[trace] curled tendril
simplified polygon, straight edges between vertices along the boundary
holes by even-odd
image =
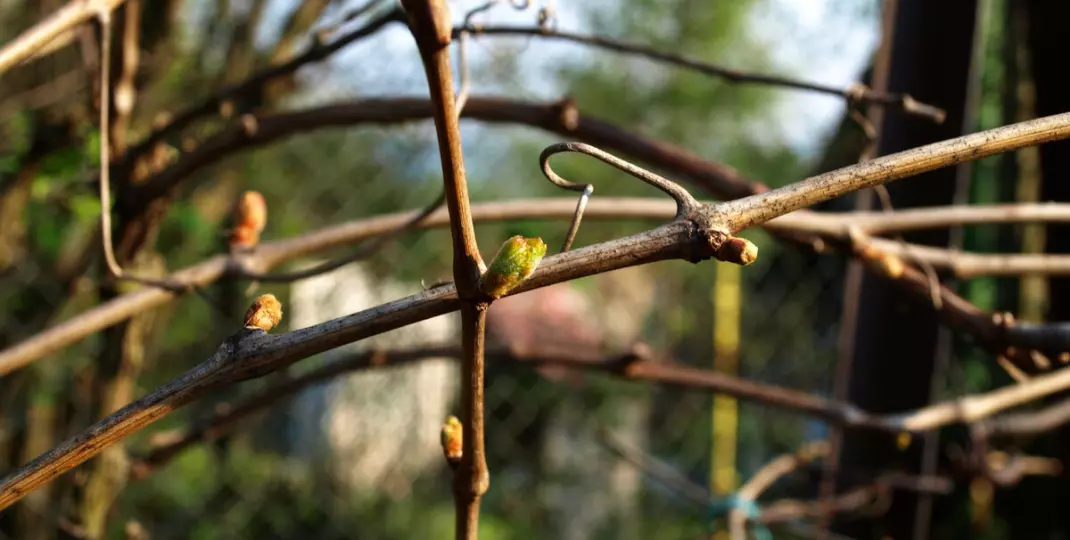
[[[567,142],[549,146],[540,154],[540,168],[548,180],[561,188],[581,192],[574,216],[564,243],[560,252],[568,251],[578,231],[583,213],[594,188],[592,184],[576,184],[565,179],[552,170],[548,160],[557,153],[576,152],[591,156],[637,178],[669,195],[678,204],[674,220],[684,219],[702,205],[685,189],[674,182],[587,144],[575,142]]]

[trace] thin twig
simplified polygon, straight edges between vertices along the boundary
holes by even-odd
[[[867,506],[872,504],[895,489],[907,490],[921,493],[940,494],[950,494],[954,486],[950,479],[939,476],[927,476],[913,477],[895,473],[889,473],[880,476],[870,484],[848,489],[827,502],[828,508],[823,507],[822,501],[804,501],[785,499],[769,503],[763,507],[761,515],[757,521],[767,524],[783,523],[800,519],[820,517],[824,512],[839,514],[858,512]]]
[[[853,211],[845,212],[796,212],[779,217],[766,223],[766,227],[777,227],[794,228],[818,234],[845,238],[848,226],[853,225],[866,234],[876,235],[960,226],[987,224],[1031,223],[1070,223],[1070,203],[1048,203],[1018,203],[987,205],[924,207],[918,208],[900,208],[892,212]]]
[[[111,215],[110,159],[111,141],[110,135],[111,83],[110,77],[112,26],[111,13],[102,2],[97,16],[102,30],[100,51],[101,55],[99,130],[100,143],[99,154],[99,193],[101,204],[101,223],[102,246],[106,267],[113,278],[160,288],[175,293],[189,292],[189,288],[173,280],[144,277],[127,274],[119,264],[114,254]]]
[[[736,498],[749,503],[755,503],[760,495],[780,479],[800,466],[827,455],[830,446],[824,440],[803,445],[797,452],[780,456],[766,464],[753,475],[736,493]],[[738,508],[734,508],[729,515],[730,529],[732,540],[746,540],[746,525],[748,518],[747,514]]]
[[[0,75],[31,58],[62,35],[80,25],[99,17],[101,13],[114,11],[124,0],[71,0],[68,4],[52,13],[49,17],[23,32],[17,37],[0,48]]]
[[[1022,134],[1021,128],[1028,126],[1035,131],[1058,120],[1066,121],[1066,115],[1059,115],[965,137],[878,159],[884,168],[874,174],[899,176],[906,173],[902,169],[914,174],[943,165],[938,156],[949,156],[953,159],[968,159],[985,155],[998,149],[1007,150],[1056,137],[1042,130],[1043,136]],[[27,343],[9,350],[6,355],[0,355],[0,366],[12,369],[68,344],[88,333],[121,321],[136,312],[130,308],[140,309],[166,301],[168,294],[146,294],[124,299],[92,315],[69,323],[53,332],[46,332]],[[941,313],[951,324],[960,325],[987,345],[999,347],[1004,344],[1003,328],[993,323],[991,317],[948,291],[943,294],[944,304]],[[864,179],[867,165],[857,165],[811,179],[808,197],[821,197],[822,182],[834,182],[838,178],[849,180],[854,176]],[[225,271],[227,259],[220,257],[212,263],[190,269],[191,274],[173,277],[181,282],[216,279]],[[756,220],[776,211],[752,203],[756,198],[764,200],[768,194],[762,194],[743,201],[761,215]],[[923,279],[912,279],[909,267],[900,280],[908,290],[919,283],[928,291],[927,282]],[[271,265],[271,253],[262,249],[259,255],[261,262]],[[963,145],[967,140],[976,146],[976,150],[966,150]],[[932,159],[917,161],[910,159],[919,155],[928,155]],[[782,190],[774,193],[777,198],[784,198],[786,193]],[[776,206],[785,212],[795,205]],[[301,249],[290,246],[294,253],[306,253]],[[713,208],[714,213],[721,211],[724,205]],[[306,244],[304,249],[313,249],[312,244]]]
[[[0,123],[8,121],[14,113],[22,109],[36,109],[45,107],[81,91],[86,83],[86,74],[82,68],[77,68],[50,79],[46,82],[17,94],[6,97],[0,104]]]
[[[330,26],[317,29],[316,34],[317,40],[324,41],[338,28],[343,25],[357,19],[370,12],[381,4],[384,0],[368,0],[367,2],[348,11]]]
[[[16,471],[0,482],[0,509],[7,507],[50,480],[197,397],[218,388],[265,375],[322,351],[459,309],[460,305],[453,285],[446,285],[348,316],[289,333],[228,340],[211,359],[105,419]],[[921,432],[956,423],[973,423],[1002,411],[1070,388],[1070,370],[1055,371],[1013,386],[929,406],[917,410],[883,416],[870,415],[850,405],[796,391],[784,390],[696,368],[656,362],[623,362],[619,368],[629,379],[644,381],[657,380],[666,384],[700,387],[791,409],[849,427],[901,432]],[[688,258],[705,239],[692,233],[689,223],[675,222],[641,234],[546,257],[532,276],[507,293],[512,294],[605,271],[676,257]]]
[[[469,33],[475,36],[522,35],[563,40],[602,48],[622,53],[637,55],[696,71],[704,74],[722,78],[733,83],[762,84],[808,91],[837,96],[849,101],[895,107],[907,113],[927,118],[936,123],[943,123],[946,114],[941,108],[919,102],[906,94],[888,94],[873,90],[861,84],[856,84],[845,89],[791,79],[787,77],[750,73],[711,64],[678,54],[658,51],[649,47],[610,38],[552,30],[545,26],[533,27],[500,26],[489,27],[468,24],[455,30],[454,34]]]
[[[176,134],[199,119],[216,113],[225,102],[239,99],[260,92],[269,82],[293,73],[305,65],[325,59],[335,52],[354,42],[374,34],[390,23],[404,21],[404,13],[399,9],[394,9],[372,20],[363,26],[350,32],[327,44],[315,42],[302,54],[285,63],[267,68],[236,84],[223,88],[194,106],[189,108],[174,116],[164,125],[155,130],[130,150],[120,163],[113,165],[126,176],[140,157],[149,153],[155,146],[166,138]]]
[[[970,160],[974,160],[1015,149],[1063,139],[1070,137],[1070,113],[1063,113],[964,136],[877,158],[870,161],[809,178],[772,191],[718,205],[717,209],[725,214],[729,231],[734,232],[750,227],[787,213],[858,190]]]
[[[101,46],[101,60],[99,128],[100,143],[99,156],[100,177],[99,186],[101,206],[101,221],[102,243],[106,265],[113,278],[123,277],[123,272],[115,257],[112,242],[110,179],[110,134],[111,128],[109,120],[111,104],[110,95],[111,31],[112,29],[110,11],[99,11],[98,18],[102,29]]]
[[[898,241],[869,238],[869,244],[885,253],[928,264],[937,269],[949,270],[957,278],[966,279],[983,276],[1017,276],[1034,274],[1055,276],[1070,274],[1070,256],[1054,254],[988,254],[972,253],[914,244],[905,244]]]
[[[1052,431],[1070,422],[1070,399],[1064,399],[1055,404],[1036,411],[1015,413],[998,416],[978,424],[978,428],[988,437],[1023,437],[1041,435]]]
[[[293,272],[273,273],[258,272],[239,269],[234,272],[234,276],[264,282],[293,282],[328,273],[341,267],[367,258],[381,250],[388,243],[397,237],[419,226],[431,215],[442,206],[445,196],[444,191],[430,204],[410,219],[387,233],[376,237],[372,240],[359,246],[353,253],[344,257],[322,263],[307,269]]]
[[[448,225],[448,212],[440,209],[421,221],[417,210],[367,218],[337,225],[288,239],[261,244],[254,253],[231,257],[221,255],[170,274],[169,280],[182,286],[183,290],[201,291],[203,287],[227,277],[263,278],[267,270],[282,263],[345,245],[407,229],[410,222],[417,229]],[[4,375],[126,319],[139,312],[175,299],[177,293],[165,290],[141,289],[110,300],[0,352],[0,375]],[[974,336],[988,336],[984,341],[1023,348],[1049,351],[1070,350],[1070,329],[1050,324],[1040,325],[1021,323],[1006,325],[981,312],[970,312],[956,302],[945,304],[946,311],[961,308],[955,318],[977,324],[966,329]],[[478,204],[471,207],[474,221],[503,221],[517,219],[574,219],[574,205],[570,199],[530,199]],[[588,219],[640,219],[667,220],[673,217],[676,206],[675,202],[643,198],[600,198],[591,202],[585,214]],[[827,214],[796,212],[769,222],[783,224],[784,230],[799,226],[810,218],[826,218]],[[1043,220],[1046,216],[1000,208],[997,215],[1019,216],[1024,220]],[[836,223],[854,220],[854,213],[834,214]],[[980,222],[991,213],[984,207],[970,207],[976,211]],[[901,210],[896,213],[927,212],[931,209]],[[817,229],[824,229],[825,219],[819,219]],[[826,230],[837,231],[842,227],[830,225]],[[961,213],[951,217],[951,221],[963,218]],[[931,212],[938,214],[942,210],[934,207]],[[863,213],[862,223],[869,221]]]
[[[639,449],[624,443],[604,429],[599,429],[597,433],[598,440],[612,452],[652,478],[701,508],[705,508],[709,504],[710,494],[704,487],[695,483],[671,466],[662,462]]]

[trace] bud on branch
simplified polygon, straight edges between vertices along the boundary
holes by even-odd
[[[527,278],[533,273],[546,253],[547,245],[539,238],[527,238],[517,235],[505,241],[479,282],[480,291],[494,299],[500,298]]]
[[[245,191],[237,204],[234,213],[234,226],[230,233],[229,245],[231,249],[248,249],[258,245],[261,233],[266,226],[267,212],[266,203],[262,195],[256,191]]]
[[[462,424],[456,416],[450,416],[442,427],[441,436],[441,443],[444,456],[452,468],[459,464],[463,454],[463,435]]]
[[[258,328],[267,332],[274,328],[282,319],[282,308],[281,304],[273,294],[264,294],[255,301],[246,312],[244,324],[245,328]]]

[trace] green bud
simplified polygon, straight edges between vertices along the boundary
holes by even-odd
[[[480,289],[484,294],[496,299],[503,296],[532,274],[546,253],[547,245],[539,238],[527,238],[517,235],[504,242],[480,281]]]

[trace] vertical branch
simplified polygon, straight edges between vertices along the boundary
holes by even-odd
[[[459,466],[455,470],[453,487],[456,511],[456,538],[469,540],[478,538],[479,501],[490,486],[484,448],[484,413],[483,408],[485,322],[489,299],[479,291],[479,280],[486,267],[479,252],[472,220],[468,195],[449,55],[452,28],[445,0],[402,0],[424,64],[434,111],[434,118],[442,165],[444,186],[454,253],[454,278],[462,308],[462,400],[463,452]]]

